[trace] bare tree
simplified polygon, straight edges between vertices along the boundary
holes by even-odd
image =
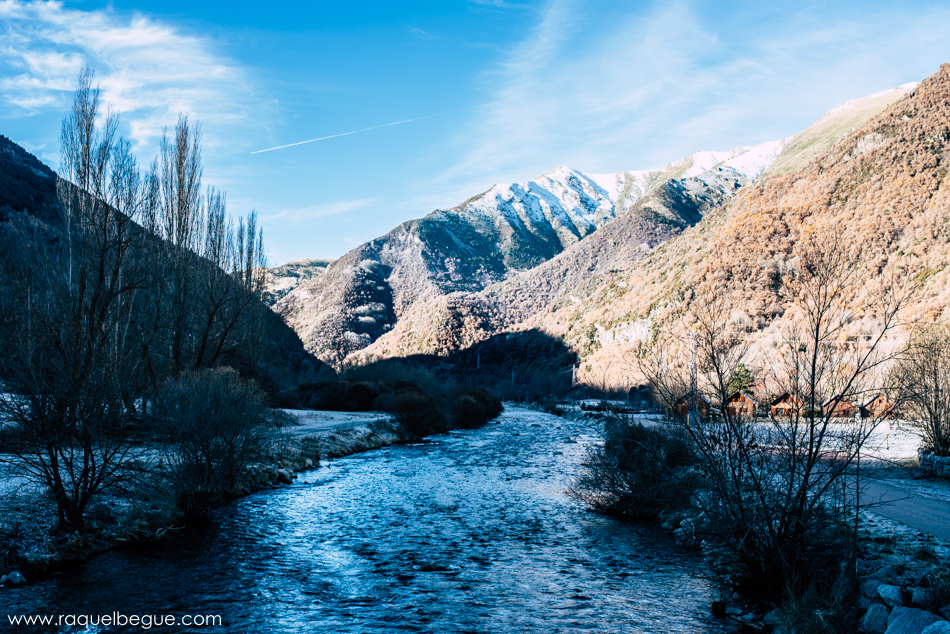
[[[643,347],[637,356],[639,368],[690,438],[706,477],[695,497],[728,553],[756,588],[798,596],[816,572],[815,560],[845,546],[852,536],[843,523],[848,498],[842,494],[845,486],[855,485],[850,473],[878,419],[836,420],[841,410],[827,405],[856,400],[886,386],[881,370],[893,355],[881,344],[899,324],[899,316],[911,296],[911,289],[894,286],[874,290],[861,288],[860,263],[832,245],[815,245],[805,251],[798,274],[786,282],[792,326],[760,353],[759,372],[774,386],[766,391],[784,393],[799,405],[788,418],[758,418],[739,406],[745,397],[732,398],[730,384],[741,366],[755,366],[751,338],[740,325],[732,322],[723,302],[709,297],[695,302],[686,325],[691,334]],[[688,396],[694,388],[709,402],[712,415],[702,424],[685,414],[683,396],[691,406],[696,399]],[[867,336],[856,330],[860,317],[875,316],[875,332]]]
[[[114,140],[115,120],[110,114],[99,127],[99,90],[92,87],[93,74],[86,68],[81,74],[75,104],[63,127],[63,173],[79,182],[60,181],[59,190],[63,213],[57,232],[38,229],[22,243],[21,266],[13,272],[17,292],[5,315],[9,355],[4,361],[5,388],[11,395],[0,402],[5,417],[10,423],[10,458],[24,475],[48,487],[56,501],[60,526],[66,530],[84,531],[83,514],[93,496],[124,478],[133,454],[122,423],[125,415],[123,397],[128,391],[130,377],[136,376],[136,359],[125,336],[135,293],[148,285],[148,273],[140,256],[145,236],[131,219],[141,207],[141,178],[127,143]],[[94,196],[80,189],[79,184],[95,192]]]
[[[160,145],[159,166],[160,181],[157,225],[160,234],[172,248],[167,263],[166,287],[163,295],[168,298],[171,323],[171,337],[169,347],[170,364],[173,372],[178,373],[186,368],[186,349],[191,333],[191,301],[194,295],[192,284],[195,251],[200,248],[202,223],[200,126],[190,126],[186,115],[181,114],[177,123],[173,141],[164,134]]]
[[[901,355],[894,368],[892,381],[901,397],[900,410],[907,424],[920,435],[926,446],[939,456],[950,456],[950,328],[942,324],[929,324],[917,328],[912,334],[906,349]]]

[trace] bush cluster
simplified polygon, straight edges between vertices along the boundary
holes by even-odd
[[[252,381],[245,380],[232,368],[219,368],[211,370],[192,371],[165,382],[160,388],[152,404],[151,416],[154,433],[164,450],[165,474],[177,508],[187,520],[206,515],[233,495],[240,485],[239,478],[247,466],[265,451],[278,424],[278,413],[268,407],[265,393]]]
[[[339,411],[385,411],[393,416],[392,431],[404,440],[415,440],[431,434],[443,433],[452,428],[475,428],[498,416],[503,411],[501,401],[489,391],[481,387],[459,386],[454,380],[441,378],[428,369],[395,361],[385,361],[351,370],[339,380],[300,384],[295,394],[282,396],[283,402],[294,402],[299,407]]]
[[[590,448],[578,476],[572,484],[570,494],[591,507],[606,513],[643,519],[655,519],[662,513],[687,506],[694,487],[695,471],[691,468],[697,461],[686,439],[671,429],[648,427],[619,418],[606,426],[604,445]]]

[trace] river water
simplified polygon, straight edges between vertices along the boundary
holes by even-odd
[[[710,603],[719,596],[715,586],[701,576],[703,565],[695,554],[682,550],[657,530],[592,514],[565,496],[566,486],[595,434],[583,424],[528,410],[509,408],[497,422],[478,430],[455,432],[413,445],[396,446],[336,460],[324,468],[302,475],[292,486],[256,494],[236,502],[217,516],[214,524],[145,548],[109,552],[37,584],[0,592],[0,611],[12,614],[221,615],[223,627],[160,627],[157,632],[341,633],[374,632],[490,633],[621,632],[723,632],[727,628],[710,616]],[[143,631],[140,627],[90,628],[23,628],[15,631]]]

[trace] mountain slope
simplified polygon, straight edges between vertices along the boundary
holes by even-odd
[[[583,242],[600,229],[623,217],[623,225],[612,234],[615,241],[637,240],[646,250],[620,256],[626,263],[699,221],[705,213],[754,179],[779,154],[785,143],[781,141],[724,152],[700,152],[661,170],[592,175],[561,167],[533,181],[508,185],[498,185],[452,209],[436,211],[422,219],[406,222],[386,235],[360,246],[330,265],[322,276],[302,284],[277,303],[275,308],[300,335],[309,349],[322,358],[338,361],[376,341],[419,306],[459,292],[475,293],[531,270]],[[581,255],[584,270],[597,270],[601,256]],[[524,306],[522,313],[527,314],[533,306]]]
[[[6,137],[0,136],[0,304],[5,304],[4,309],[17,302],[16,271],[27,269],[43,270],[42,247],[53,245],[46,255],[59,253],[55,247],[64,240],[63,211],[56,187],[62,182],[54,171]],[[244,339],[220,355],[222,361],[254,376],[266,388],[275,390],[284,383],[295,384],[301,377],[318,374],[325,366],[306,351],[295,333],[275,314],[260,303],[255,302],[246,309],[247,320],[254,320],[247,330],[253,330],[254,336]],[[137,252],[143,251],[145,245],[163,255],[161,239],[136,225],[133,230],[145,237],[136,247]],[[194,254],[190,267],[195,275],[207,272],[216,265]],[[195,304],[209,299],[193,284],[189,299]],[[260,367],[251,367],[248,361],[252,353],[266,360]],[[143,288],[136,291],[142,299],[139,306],[149,303],[147,292],[155,290]],[[242,322],[230,324],[235,331],[246,326]],[[198,338],[193,331],[188,331],[189,341]],[[0,358],[6,354],[0,349]]]
[[[323,273],[327,266],[334,261],[330,259],[310,259],[293,261],[281,266],[268,269],[266,279],[265,300],[268,305],[272,306],[302,283],[314,278]]]
[[[921,285],[912,312],[928,320],[950,318],[950,64],[944,64],[938,72],[806,164],[802,170],[764,179],[740,193],[734,200],[626,271],[602,274],[591,282],[577,301],[546,315],[535,315],[522,326],[534,325],[561,337],[586,354],[594,372],[605,372],[626,344],[660,328],[672,326],[692,306],[711,297],[722,297],[732,309],[734,320],[743,323],[753,338],[764,339],[785,324],[791,300],[783,292],[784,283],[809,245],[840,249],[859,262],[864,289],[884,283],[886,276]],[[874,315],[852,327],[874,332]]]
[[[362,351],[356,360],[416,354],[447,354],[507,329],[521,329],[541,326],[553,334],[568,335],[577,353],[588,354],[601,347],[602,342],[620,341],[644,333],[648,321],[614,317],[607,323],[586,319],[588,312],[597,309],[586,297],[601,290],[608,297],[615,297],[631,284],[623,278],[626,271],[658,249],[665,251],[663,244],[681,233],[691,234],[717,219],[718,210],[751,182],[735,172],[735,167],[753,175],[764,170],[759,182],[829,148],[833,142],[911,91],[917,84],[910,84],[842,104],[790,139],[760,146],[759,152],[697,153],[668,172],[680,177],[664,181],[597,232],[543,264],[491,286],[478,293],[459,293],[417,304],[392,329]],[[670,220],[678,214],[680,218],[693,212],[686,225],[650,223],[650,219]],[[682,257],[701,245],[690,243]],[[697,229],[686,228],[698,222]]]

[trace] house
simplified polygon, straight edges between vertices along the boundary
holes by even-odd
[[[881,393],[874,396],[860,406],[860,413],[863,418],[885,417],[891,414],[893,410],[893,406]]]
[[[728,398],[726,402],[726,409],[729,414],[733,416],[754,416],[759,404],[744,392],[739,391]]]
[[[772,401],[770,405],[771,415],[775,417],[790,417],[801,414],[802,408],[802,404],[797,398],[786,392],[781,395]]]
[[[846,399],[841,395],[837,395],[825,401],[821,406],[822,416],[833,418],[854,418],[857,408],[853,403]]]
[[[711,402],[703,395],[697,392],[694,397],[696,410],[700,419],[706,419],[710,416],[711,406]],[[690,402],[689,393],[677,400],[674,407],[676,414],[684,418],[688,418],[690,411]]]

